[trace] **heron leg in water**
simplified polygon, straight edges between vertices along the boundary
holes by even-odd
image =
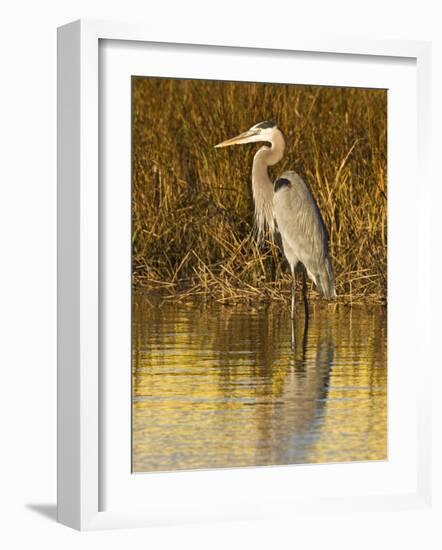
[[[292,290],[291,313],[291,333],[292,331],[291,337],[292,349],[295,350],[295,327],[296,329],[295,320],[296,309],[295,300],[295,294],[296,284],[295,271],[296,270],[292,269]],[[306,271],[304,267],[302,269],[302,289],[304,309],[304,339],[308,329],[309,317],[309,313],[307,291],[307,284]]]

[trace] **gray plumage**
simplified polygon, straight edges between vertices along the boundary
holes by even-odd
[[[335,296],[334,280],[333,271],[329,254],[328,238],[324,223],[318,207],[313,197],[302,178],[295,171],[286,171],[275,182],[273,200],[273,211],[277,226],[282,238],[284,252],[293,274],[299,261],[303,264],[310,278],[315,284],[320,292],[325,298],[330,299]]]
[[[318,207],[310,191],[301,177],[293,171],[284,172],[273,184],[268,175],[268,167],[275,165],[283,158],[285,143],[283,134],[272,121],[265,121],[252,126],[249,130],[217,145],[219,147],[256,142],[265,142],[269,144],[261,147],[255,154],[252,169],[252,187],[255,209],[255,222],[259,239],[266,235],[272,238],[277,227],[282,239],[283,250],[291,269],[294,283],[296,267],[299,263],[303,264],[309,277],[324,297],[330,299],[336,296],[333,270],[329,253],[327,232]],[[292,320],[295,312],[295,295],[293,282],[292,297]],[[304,301],[306,315],[308,315],[306,295]]]

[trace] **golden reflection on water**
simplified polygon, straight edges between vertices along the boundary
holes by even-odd
[[[133,472],[284,464],[378,460],[387,459],[387,403],[386,310],[376,306],[313,306],[307,331],[301,317],[297,324],[295,353],[291,348],[291,328],[288,312],[279,303],[258,309],[244,306],[229,307],[199,303],[181,304],[147,300],[135,294],[133,308]]]

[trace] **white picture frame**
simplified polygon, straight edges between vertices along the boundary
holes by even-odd
[[[185,29],[167,36],[163,31],[133,24],[93,21],[77,21],[59,28],[58,36],[58,285],[58,522],[81,530],[276,516],[297,513],[320,513],[331,507],[344,513],[356,507],[367,512],[380,509],[421,508],[431,506],[431,458],[430,405],[432,356],[428,345],[431,296],[430,281],[430,215],[425,206],[430,201],[431,189],[428,167],[430,105],[429,90],[430,68],[430,44],[425,42],[373,40],[339,37],[307,39],[300,35],[293,37],[282,36],[270,45],[261,37],[251,40],[204,36],[204,29],[196,36],[188,36]],[[100,342],[102,320],[102,281],[101,241],[99,216],[101,205],[99,166],[100,144],[99,114],[100,110],[99,77],[100,44],[102,40],[165,44],[227,47],[233,53],[249,49],[278,52],[308,52],[313,55],[350,56],[373,56],[387,60],[411,59],[417,66],[417,160],[420,182],[418,201],[420,206],[418,214],[419,274],[422,281],[416,300],[416,313],[421,313],[420,338],[428,353],[420,365],[421,375],[416,385],[416,488],[359,496],[320,495],[320,491],[312,491],[314,497],[296,501],[284,496],[280,501],[271,494],[249,500],[247,509],[225,501],[217,509],[200,501],[186,509],[165,502],[159,507],[129,508],[114,505],[111,510],[103,510],[100,486],[103,482],[103,447],[100,416],[102,412],[100,378],[102,372]],[[193,472],[191,486],[198,477],[205,483],[217,473]],[[274,468],[275,475],[284,480],[288,469]],[[253,485],[254,469],[249,469],[246,475]],[[168,490],[179,478],[174,478],[164,485]],[[155,482],[160,488],[163,481],[159,477]]]

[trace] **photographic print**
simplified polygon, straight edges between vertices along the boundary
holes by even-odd
[[[133,76],[132,85],[132,472],[149,472],[380,460],[387,460],[387,90],[306,85],[190,80]]]

